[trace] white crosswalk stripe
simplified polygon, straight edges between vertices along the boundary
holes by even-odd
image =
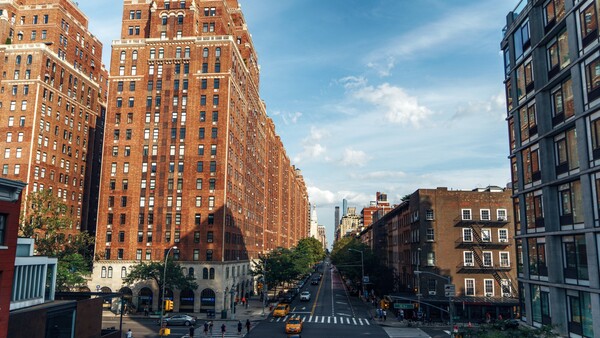
[[[300,315],[300,317],[304,323],[327,324],[351,325],[360,326],[366,326],[371,325],[370,319],[364,318],[360,318],[340,316],[320,316]],[[280,322],[285,323],[291,315],[283,317],[271,317],[270,322]]]

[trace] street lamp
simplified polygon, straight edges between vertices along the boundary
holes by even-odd
[[[420,305],[421,292],[420,287],[420,278],[421,274],[427,274],[435,276],[446,280],[448,285],[452,284],[451,283],[451,277],[447,276],[439,275],[439,274],[427,271],[420,271],[421,248],[417,248],[418,252],[417,270],[413,272],[417,275],[418,294],[417,292],[419,307]],[[452,307],[453,301],[453,297],[449,296],[448,312],[449,318],[449,322],[452,327],[453,324]]]
[[[350,248],[347,250],[352,251],[359,252],[361,255],[361,268],[362,276],[361,280],[362,290],[362,297],[366,297],[365,290],[365,283],[364,264],[364,258],[363,251]]]
[[[163,275],[162,296],[162,301],[163,303],[161,307],[161,316],[160,325],[162,331],[163,326],[165,310],[165,291],[166,281],[167,263],[168,257],[170,253],[173,249],[177,250],[177,246],[172,246],[174,247],[169,248],[165,256],[164,267]]]

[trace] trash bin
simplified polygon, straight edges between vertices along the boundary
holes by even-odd
[[[221,313],[221,319],[227,319],[227,310],[222,310]]]

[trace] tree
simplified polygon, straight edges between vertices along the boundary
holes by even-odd
[[[185,276],[179,263],[172,260],[167,260],[166,271],[166,280],[165,277],[165,265],[164,261],[141,262],[138,264],[131,266],[131,269],[123,280],[125,284],[131,285],[137,282],[144,282],[152,279],[157,285],[159,290],[162,290],[164,283],[166,288],[175,288],[180,290],[189,289],[195,290],[199,287],[192,275]]]
[[[296,246],[294,251],[296,251],[301,255],[307,258],[309,264],[312,265],[318,262],[323,260],[325,256],[325,253],[323,249],[322,243],[317,240],[318,239],[311,237],[307,237],[309,238],[304,238],[300,240]]]
[[[49,190],[44,190],[29,194],[26,199],[25,206],[20,218],[19,236],[29,238],[35,238],[35,250],[38,255],[58,258],[57,278],[56,289],[61,290],[67,290],[86,284],[85,276],[90,275],[92,267],[93,249],[94,238],[89,233],[73,230],[73,221],[67,214],[67,205]]]

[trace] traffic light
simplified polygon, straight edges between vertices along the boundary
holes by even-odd
[[[159,336],[166,336],[170,335],[170,328],[161,328],[159,331]]]
[[[171,300],[165,300],[165,304],[164,309],[165,307],[165,312],[170,311],[174,310],[173,309],[173,301]]]

